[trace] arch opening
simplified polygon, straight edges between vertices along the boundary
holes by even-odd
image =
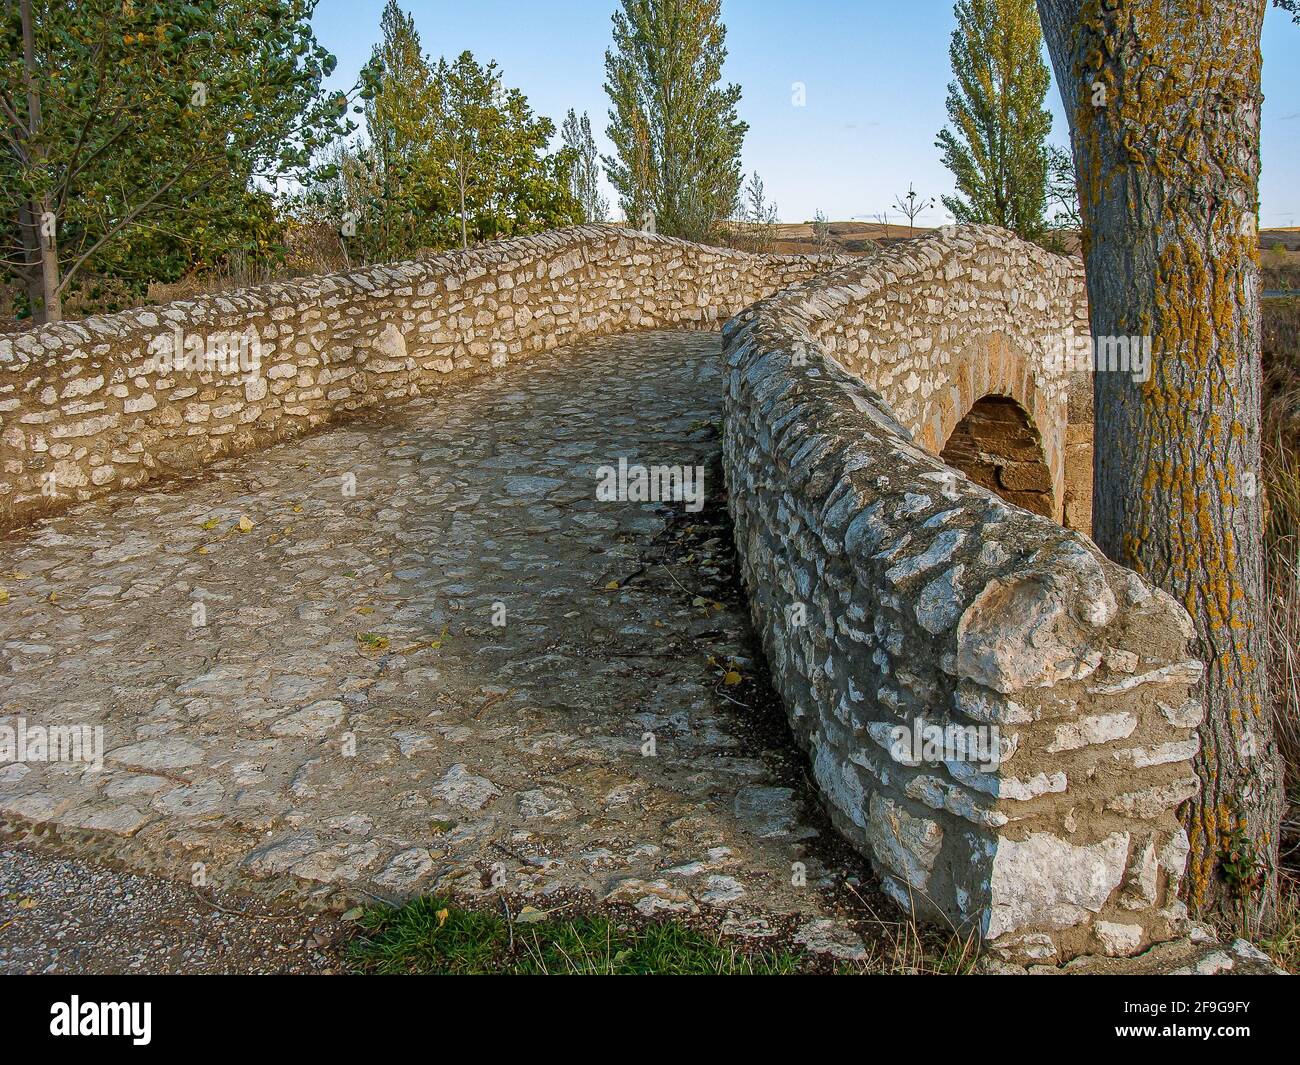
[[[1020,404],[1006,395],[986,395],[975,403],[953,430],[939,456],[945,463],[963,473],[972,481],[994,492],[1006,500],[1033,513],[1054,517],[1053,479],[1045,459],[1041,436]]]

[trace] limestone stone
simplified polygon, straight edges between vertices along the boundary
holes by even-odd
[[[162,770],[186,768],[201,763],[204,757],[204,749],[197,744],[180,737],[164,737],[121,746],[108,752],[107,758],[112,761],[141,768]]]
[[[615,883],[603,899],[604,902],[630,905],[644,915],[651,916],[659,912],[682,913],[697,913],[699,907],[687,892],[674,887],[663,880],[646,880],[635,878],[626,878]]]
[[[1075,845],[1046,833],[1034,833],[1022,841],[1003,839],[998,842],[990,877],[990,918],[983,934],[992,942],[1007,933],[1033,924],[1050,930],[1071,927],[1101,910],[1124,876],[1129,843],[1128,833],[1113,833],[1095,844]]]
[[[794,935],[794,941],[814,953],[823,954],[841,961],[854,962],[867,960],[868,952],[860,936],[841,922],[826,918],[820,918],[799,926]]]
[[[326,735],[338,727],[346,717],[347,709],[343,702],[336,700],[320,700],[274,721],[270,727],[272,733],[279,736],[296,737],[320,737]]]
[[[430,875],[434,868],[434,862],[428,850],[424,848],[410,848],[393,856],[380,874],[375,877],[376,884],[403,894],[413,893]]]
[[[463,764],[458,763],[451,766],[447,773],[431,790],[434,797],[452,807],[470,811],[480,810],[494,798],[502,793],[500,788],[487,778],[470,772]]]

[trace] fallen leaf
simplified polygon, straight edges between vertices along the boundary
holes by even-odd
[[[740,683],[742,679],[741,674],[734,670],[728,670],[724,675],[723,679],[725,686],[734,686]]]
[[[542,911],[534,907],[525,905],[516,916],[515,923],[520,924],[525,924],[541,922],[546,919],[546,914]]]
[[[372,632],[358,633],[356,637],[357,641],[372,650],[381,651],[386,650],[389,646],[390,642],[389,638],[380,634]]]
[[[245,515],[241,515],[237,524],[237,529],[241,532],[245,533],[252,530],[254,527],[254,522]]]
[[[447,920],[449,916],[449,909],[445,908],[436,912],[436,916],[438,920],[438,927],[441,928]]]
[[[610,580],[605,586],[605,590],[617,590],[620,586],[618,580]]]
[[[351,922],[359,920],[363,916],[365,911],[363,907],[358,906],[350,909],[343,913],[340,919],[346,922]]]

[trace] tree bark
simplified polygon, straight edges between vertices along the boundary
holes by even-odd
[[[46,196],[39,205],[40,215],[37,220],[40,245],[41,279],[45,322],[57,322],[62,320],[61,296],[61,282],[57,246],[57,219],[53,211],[51,199]]]
[[[43,320],[44,291],[43,287],[40,238],[31,202],[24,200],[18,204],[18,225],[23,247],[23,265],[19,271],[25,287],[33,319],[39,325]]]
[[[62,320],[59,269],[57,250],[57,219],[53,211],[52,198],[47,194],[34,202],[32,208],[40,250],[40,264],[44,322],[56,322]],[[42,122],[41,103],[35,54],[34,27],[30,0],[21,0],[20,11],[24,51],[24,77],[28,111],[29,157],[37,167],[43,161],[45,151],[40,139]]]
[[[458,174],[459,202],[459,208],[462,243],[462,249],[466,250],[468,246],[466,211],[466,201],[465,182],[463,176]]]
[[[1083,217],[1087,280],[1093,337],[1151,337],[1149,380],[1099,368],[1095,376],[1094,540],[1109,557],[1136,570],[1183,603],[1194,620],[1206,670],[1204,719],[1196,767],[1204,788],[1184,814],[1191,842],[1188,902],[1256,923],[1274,915],[1281,781],[1268,687],[1260,482],[1260,316],[1257,241],[1261,35],[1265,0],[1037,0],[1044,32],[1070,124]]]

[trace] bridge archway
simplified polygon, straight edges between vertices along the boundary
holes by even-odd
[[[1033,513],[1053,518],[1056,512],[1052,475],[1045,456],[1042,438],[1032,419],[1017,400],[1007,395],[988,394],[976,401],[953,429],[939,456],[945,463],[965,474],[971,481],[994,492],[1008,501]]]
[[[1067,391],[1052,379],[1049,364],[1037,354],[1038,339],[996,327],[973,337],[946,353],[946,381],[934,388],[918,416],[904,419],[926,449],[979,484],[1019,506],[1059,522],[1064,521],[1065,453],[1067,414]],[[886,398],[911,414],[911,409],[888,394]]]

